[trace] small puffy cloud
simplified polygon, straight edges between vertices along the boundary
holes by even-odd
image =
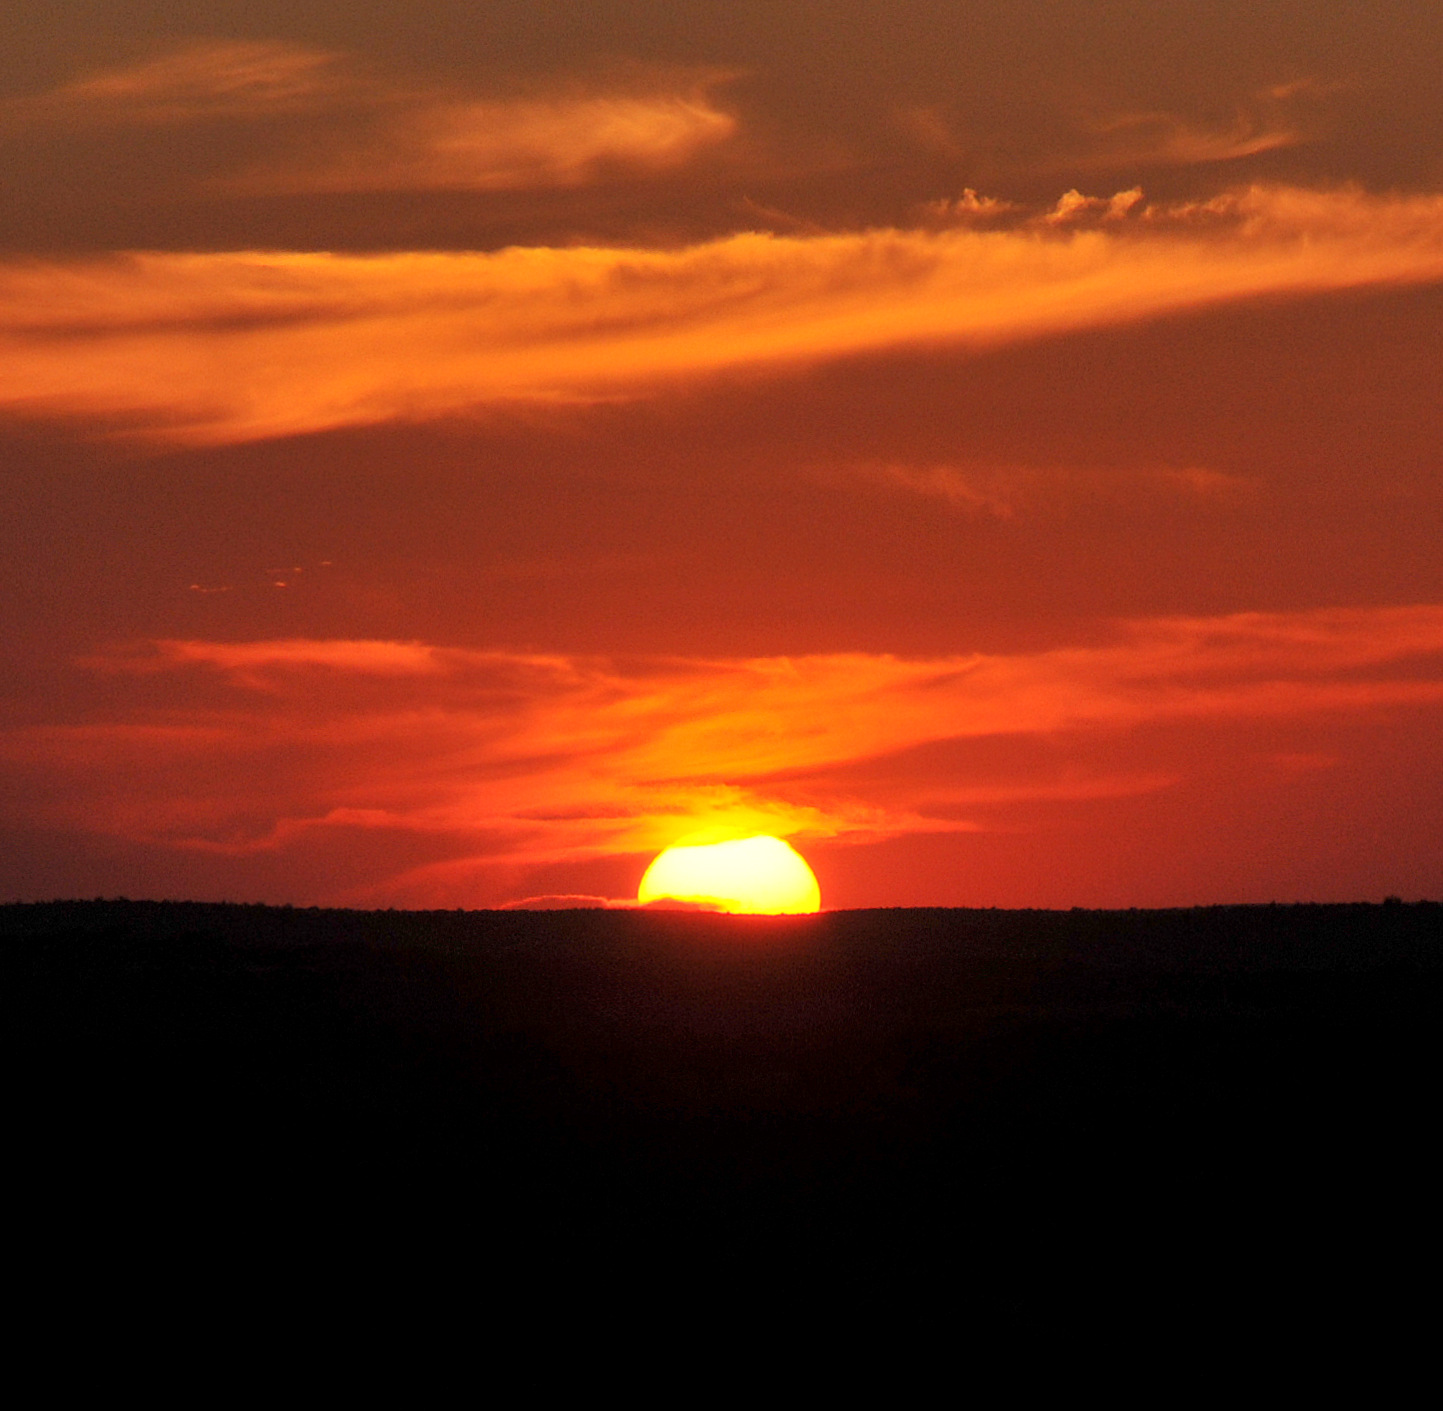
[[[1075,224],[1084,219],[1122,220],[1144,201],[1144,193],[1140,187],[1134,187],[1107,198],[1086,196],[1074,188],[1063,194],[1053,209],[1044,214],[1041,219],[1049,225]]]
[[[959,197],[941,199],[924,203],[919,211],[924,223],[953,224],[976,226],[1016,223],[1016,217],[1024,208],[1013,202],[990,196],[980,196],[975,189],[967,186]]]

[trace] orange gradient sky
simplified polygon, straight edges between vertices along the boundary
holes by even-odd
[[[1442,13],[1419,3],[1135,6],[1050,0],[732,3],[138,3],[18,1],[0,20],[0,388],[5,684],[0,701],[0,899],[106,894],[440,907],[626,899],[660,848],[765,833],[789,840],[815,867],[825,905],[1119,905],[1443,895],[1443,395]]]

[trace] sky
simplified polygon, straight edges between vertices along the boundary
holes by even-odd
[[[625,901],[660,848],[768,834],[789,840],[817,872],[824,906],[1139,906],[1443,897],[1443,102],[1443,10],[1429,0],[1176,0],[609,0],[246,0],[11,0],[0,19],[0,661],[0,900],[117,895],[355,906],[482,907]]]

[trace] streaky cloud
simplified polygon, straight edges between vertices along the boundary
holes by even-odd
[[[11,100],[0,107],[0,116],[8,126],[114,127],[119,126],[175,126],[220,119],[249,119],[310,110],[335,102],[339,95],[354,91],[356,83],[342,54],[275,41],[197,40],[165,50],[139,62],[77,79],[45,93]]]
[[[774,658],[630,660],[499,652],[381,641],[163,642],[86,663],[107,673],[105,704],[83,723],[19,726],[0,734],[0,763],[39,827],[73,829],[150,846],[235,857],[287,851],[323,834],[444,838],[454,860],[433,864],[448,876],[474,866],[526,866],[655,852],[670,843],[752,835],[869,840],[980,829],[979,809],[1063,799],[1116,799],[1173,787],[1181,775],[1139,754],[1129,766],[999,782],[907,768],[906,753],[941,741],[1127,731],[1152,722],[1274,720],[1443,705],[1443,605],[1424,605],[1150,619],[1117,624],[1112,641],[1012,655],[979,654],[918,660],[856,653]],[[168,704],[158,707],[155,674],[172,676]],[[151,677],[133,698],[126,694],[127,672]],[[409,876],[407,896],[426,897],[426,879]]]
[[[213,195],[444,190],[496,191],[584,185],[618,172],[665,171],[733,135],[738,123],[711,98],[711,91],[731,74],[719,70],[633,69],[591,81],[556,81],[527,92],[488,96],[433,82],[403,80],[369,71],[347,54],[272,41],[199,41],[26,98],[0,104],[0,136],[48,128],[77,131],[226,124],[251,137],[240,142],[238,162],[201,182]]]
[[[439,190],[498,191],[587,185],[615,169],[632,173],[662,171],[679,166],[700,151],[733,135],[737,121],[714,105],[700,83],[688,91],[586,93],[504,101],[429,101],[397,114],[376,134],[321,155],[257,163],[218,184],[224,190],[241,193],[327,193]]]
[[[1392,195],[1253,186],[1204,202],[1157,206],[1114,198],[1094,211],[1085,198],[1067,202],[1067,221],[1033,218],[1007,229],[880,229],[820,236],[744,233],[684,248],[516,248],[487,253],[407,253],[367,256],[282,252],[136,253],[73,261],[11,261],[0,267],[0,345],[8,365],[0,403],[18,414],[109,419],[165,441],[219,443],[301,434],[341,426],[452,417],[503,403],[632,397],[719,373],[763,373],[860,353],[923,345],[986,347],[1181,313],[1230,301],[1443,280],[1443,195]]]

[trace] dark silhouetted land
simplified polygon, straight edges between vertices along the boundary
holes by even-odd
[[[635,912],[380,913],[114,901],[0,907],[11,1144],[25,1222],[57,1247],[163,1260],[181,1282],[201,1268],[308,1259],[364,1280],[381,1267],[481,1281],[524,1298],[593,1297],[625,1272],[665,1299],[742,1286],[767,1299],[922,1300],[934,1309],[1076,1307],[1102,1296],[1147,1303],[1220,1287],[1253,1311],[1385,1257],[1431,1203],[1443,917],[1442,905],[1226,907],[1160,912],[873,911],[778,919]]]

